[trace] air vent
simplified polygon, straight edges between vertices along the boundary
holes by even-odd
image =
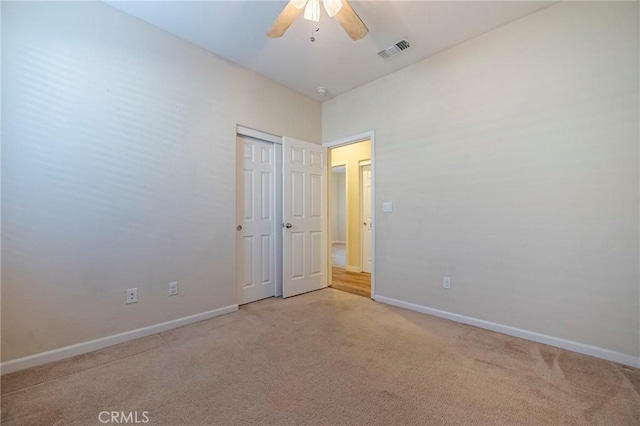
[[[396,43],[392,46],[388,48],[378,52],[378,56],[385,60],[387,60],[395,56],[399,53],[409,48],[410,44],[408,40],[404,39]]]
[[[410,43],[406,40],[402,40],[395,44],[395,45],[400,51],[408,49],[410,47]]]

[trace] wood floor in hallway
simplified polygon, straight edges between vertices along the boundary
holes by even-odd
[[[371,274],[367,273],[359,273],[349,272],[344,269],[333,267],[332,270],[332,282],[331,287],[342,291],[369,298],[371,297]]]

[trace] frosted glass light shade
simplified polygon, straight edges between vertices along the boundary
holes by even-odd
[[[318,22],[320,17],[320,9],[319,0],[308,0],[304,13],[304,19],[316,22]]]
[[[334,16],[341,10],[342,6],[342,0],[323,0],[324,6],[327,13],[330,17]]]

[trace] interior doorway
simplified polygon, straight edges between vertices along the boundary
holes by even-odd
[[[373,207],[372,151],[370,138],[362,138],[331,147],[329,153],[331,169],[329,190],[330,210],[329,221],[331,256],[331,287],[366,297],[372,297],[373,247]]]

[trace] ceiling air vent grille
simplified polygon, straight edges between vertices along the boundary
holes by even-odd
[[[387,60],[395,56],[401,52],[409,48],[410,44],[408,40],[404,39],[396,43],[392,46],[386,49],[382,50],[378,52],[378,56],[383,59]]]

